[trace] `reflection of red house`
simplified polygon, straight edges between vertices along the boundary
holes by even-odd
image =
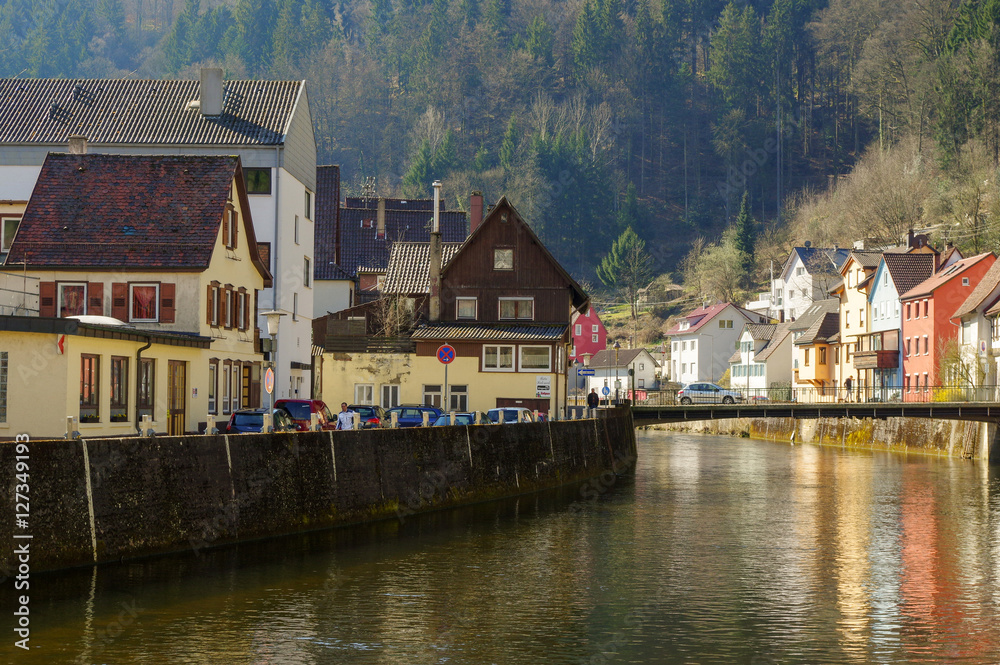
[[[902,332],[904,400],[925,400],[931,397],[930,386],[942,385],[938,373],[938,363],[944,343],[957,338],[958,328],[949,318],[965,301],[997,258],[991,252],[959,260],[935,274],[900,297],[902,309]]]
[[[598,351],[606,349],[607,339],[607,334],[604,326],[594,308],[590,307],[585,314],[575,313],[572,322],[572,346],[570,360],[575,360],[579,358],[582,363],[584,354],[595,355]]]

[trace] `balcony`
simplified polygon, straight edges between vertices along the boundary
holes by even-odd
[[[860,370],[867,369],[894,369],[899,367],[899,352],[896,350],[876,350],[874,351],[858,351],[853,354],[853,364],[855,368]]]

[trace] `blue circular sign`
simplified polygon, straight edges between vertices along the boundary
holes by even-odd
[[[448,344],[443,344],[437,351],[437,357],[440,362],[444,364],[449,364],[455,359],[456,353],[455,348]]]
[[[607,386],[603,386],[602,391],[603,395],[607,396],[610,395],[611,389]]]

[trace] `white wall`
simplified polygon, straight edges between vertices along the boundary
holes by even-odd
[[[38,166],[0,166],[0,201],[19,201],[23,202],[29,199],[42,167]],[[11,149],[5,147],[4,151]]]

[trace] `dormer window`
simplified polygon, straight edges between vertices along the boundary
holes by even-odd
[[[513,248],[494,248],[494,270],[514,270],[514,263]]]

